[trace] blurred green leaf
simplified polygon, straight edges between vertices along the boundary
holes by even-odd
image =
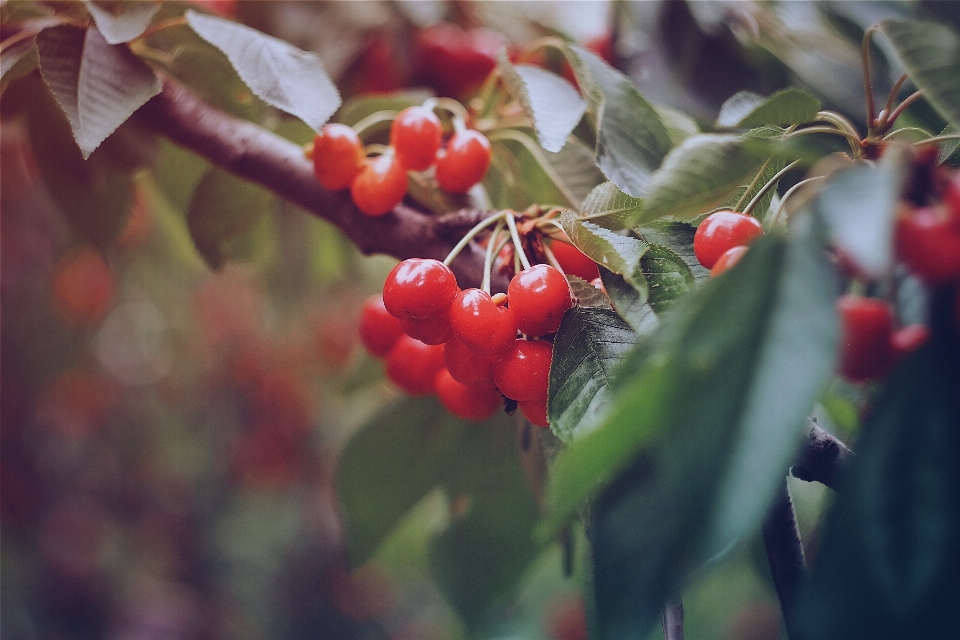
[[[0,91],[5,91],[9,84],[31,72],[38,66],[38,60],[34,37],[14,45],[3,51],[3,55],[0,59]]]
[[[950,123],[960,126],[960,36],[948,26],[931,22],[888,20],[881,22],[881,30],[890,40],[912,80],[925,96]]]
[[[668,310],[680,297],[696,288],[696,280],[691,270],[682,257],[677,254],[667,247],[659,245],[649,245],[648,249],[641,259],[641,271],[647,283],[648,293],[648,302],[652,309],[659,315]]]
[[[44,79],[70,121],[75,139],[85,159],[122,123],[150,98],[161,91],[161,83],[155,72],[126,48],[108,44],[96,28],[91,27],[86,30],[64,25],[45,29],[36,38],[39,64]]]
[[[569,138],[564,146],[556,153],[547,151],[543,154],[551,168],[565,188],[565,192],[571,197],[575,204],[579,204],[585,200],[594,188],[605,180],[604,176],[595,163],[593,151],[575,138]]]
[[[283,41],[236,22],[188,10],[185,15],[188,23],[199,35],[224,53],[248,87],[259,97],[269,104],[298,117],[317,132],[341,104],[339,93],[327,74],[319,57],[315,54],[301,50]]]
[[[565,144],[569,135],[580,120],[586,109],[586,103],[577,91],[568,81],[554,73],[533,65],[521,64],[514,65],[510,63],[505,50],[501,50],[498,57],[498,66],[503,80],[511,94],[518,100],[533,123],[539,142],[544,149],[551,152],[558,152]]]
[[[103,2],[92,0],[85,0],[85,5],[93,18],[98,29],[108,44],[114,45],[128,42],[143,34],[153,17],[160,8],[159,3],[153,3],[137,1],[109,2]]]
[[[695,119],[679,110],[659,105],[654,105],[654,108],[665,127],[671,143],[671,147],[675,147],[684,141],[688,137],[701,133],[701,131]]]
[[[539,204],[576,207],[581,203],[579,197],[564,181],[560,173],[551,162],[546,153],[532,137],[532,131],[517,129],[500,129],[490,132],[489,138],[492,144],[492,164],[482,182],[494,208],[508,208],[522,210],[535,203]]]
[[[605,182],[595,187],[582,202],[578,219],[585,220],[614,231],[618,231],[629,227],[628,222],[642,210],[643,200],[629,196],[621,191],[611,182]]]
[[[561,223],[571,242],[582,252],[603,267],[622,276],[635,288],[645,290],[646,286],[641,269],[640,260],[647,250],[645,243],[633,237],[618,234],[588,221],[581,220],[572,211],[566,210],[561,214]]]
[[[612,306],[619,316],[624,319],[631,328],[640,335],[645,335],[655,328],[658,321],[657,316],[648,302],[648,293],[646,289],[636,289],[621,276],[601,267],[600,268],[601,280],[608,295]]]
[[[565,314],[554,341],[554,357],[550,372],[550,393],[548,406],[551,428],[563,442],[571,442],[592,430],[598,423],[609,401],[610,386],[622,357],[637,343],[637,335],[623,319],[611,310],[575,306]]]
[[[722,105],[716,120],[716,126],[722,128],[750,128],[768,125],[786,126],[803,124],[814,120],[821,107],[819,100],[803,90],[795,88],[788,88],[766,97],[747,91],[741,91],[731,97]]]

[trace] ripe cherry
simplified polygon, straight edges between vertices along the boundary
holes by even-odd
[[[513,311],[519,331],[531,336],[540,336],[556,331],[566,310],[572,306],[570,291],[566,278],[554,268],[548,265],[538,264],[522,271],[513,277],[508,287],[509,306]]]
[[[364,155],[362,142],[356,132],[349,126],[337,123],[332,123],[324,126],[314,139],[313,157],[314,171],[320,184],[329,190],[340,190],[349,188],[363,165]]]
[[[731,248],[740,245],[747,245],[762,233],[762,227],[759,221],[751,216],[729,210],[721,210],[708,215],[699,225],[694,235],[693,246],[695,254],[701,265],[708,269],[712,268],[721,255]]]
[[[414,396],[426,395],[433,391],[435,378],[438,371],[443,368],[443,348],[438,345],[428,345],[406,335],[402,335],[391,350],[386,359],[386,371],[388,378],[402,390],[408,394]]]
[[[490,164],[491,158],[491,146],[489,141],[480,131],[465,129],[454,134],[449,140],[446,149],[438,152],[436,166],[436,180],[441,189],[453,193],[463,193],[482,180]]]
[[[563,241],[555,241],[551,243],[550,247],[555,257],[566,274],[576,276],[588,282],[600,277],[599,271],[597,263],[587,256],[573,245]]]
[[[524,416],[533,424],[540,427],[549,427],[549,421],[547,415],[547,399],[545,398],[534,400],[527,400],[518,402],[518,406]]]
[[[737,263],[747,251],[748,247],[744,245],[738,245],[727,250],[717,259],[710,271],[710,277],[714,277],[724,272],[729,269]]]
[[[511,348],[499,356],[494,366],[494,375],[497,386],[504,395],[511,399],[519,401],[544,399],[547,395],[550,365],[552,360],[552,344],[542,340],[516,340]]]
[[[876,379],[885,374],[893,362],[895,354],[892,339],[892,313],[889,304],[882,300],[853,295],[844,295],[839,298],[836,304],[841,319],[841,346],[839,371],[847,379],[854,382],[863,382]]]
[[[933,207],[924,207],[912,210],[897,219],[895,230],[895,243],[897,255],[913,273],[926,282],[935,285],[942,284],[960,276],[960,226],[945,209]]]
[[[115,281],[112,273],[100,253],[90,245],[84,245],[71,250],[58,261],[54,268],[53,288],[52,293],[54,305],[60,314],[74,324],[81,326],[94,326],[102,320],[113,302],[115,291]]]
[[[450,325],[455,336],[472,351],[484,355],[494,355],[504,351],[512,346],[517,336],[517,326],[512,309],[496,304],[488,293],[479,289],[472,288],[461,291],[456,297],[451,305],[449,315]]]
[[[427,318],[404,318],[399,320],[404,333],[429,345],[441,345],[451,339],[453,335],[447,314],[441,313],[435,316]]]
[[[503,401],[503,397],[492,384],[484,385],[466,385],[454,379],[446,369],[442,369],[436,374],[434,391],[441,403],[451,414],[462,419],[476,421],[481,421],[489,419],[497,412]]]
[[[417,32],[414,44],[414,59],[418,83],[434,88],[438,94],[458,98],[463,97],[475,91],[495,66],[497,53],[501,47],[510,45],[509,41],[502,33],[486,28],[474,28],[466,31],[457,25],[449,22],[442,22]]]
[[[398,263],[388,275],[384,284],[383,297],[385,307],[396,318],[431,318],[447,312],[459,291],[455,276],[448,266],[434,259],[411,258]]]
[[[433,111],[423,106],[411,106],[398,113],[391,126],[390,143],[395,149],[397,158],[406,170],[423,171],[433,165],[441,145],[442,133],[442,124]]]
[[[406,173],[394,154],[386,153],[373,158],[367,158],[351,185],[351,196],[356,206],[366,215],[375,216],[386,214],[400,203],[407,191],[408,181]]]
[[[925,344],[929,338],[930,332],[929,328],[925,324],[918,323],[903,327],[893,332],[891,339],[893,350],[897,359],[918,348]]]
[[[491,386],[495,384],[493,369],[495,360],[493,356],[481,355],[470,349],[457,339],[453,338],[444,344],[444,358],[447,369],[452,377],[459,382],[469,385],[487,384]]]
[[[399,320],[390,314],[384,306],[382,295],[373,295],[366,300],[361,310],[359,325],[359,334],[361,342],[370,354],[379,358],[385,358],[395,343],[404,332]]]

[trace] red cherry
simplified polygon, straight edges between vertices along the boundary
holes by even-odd
[[[519,401],[518,406],[524,416],[533,424],[540,427],[549,427],[549,421],[547,415],[547,402],[546,398],[541,398],[543,399]]]
[[[359,325],[359,334],[361,342],[370,354],[379,358],[385,358],[397,340],[404,333],[400,321],[389,313],[384,306],[382,295],[373,295],[366,300],[361,310]]]
[[[364,160],[363,145],[357,133],[350,127],[344,124],[332,123],[324,126],[314,139],[313,157],[314,171],[320,184],[329,190],[341,190],[349,187],[360,170]]]
[[[731,248],[724,252],[716,261],[710,271],[710,277],[714,277],[726,271],[738,262],[747,251],[748,247],[743,245],[739,245]]]
[[[563,241],[555,241],[551,243],[550,247],[555,257],[566,274],[576,276],[588,282],[600,277],[599,271],[597,263],[587,256],[573,245]]]
[[[451,305],[449,315],[451,327],[455,336],[472,351],[484,355],[494,355],[504,351],[512,346],[517,336],[517,327],[512,310],[504,306],[495,304],[487,292],[475,288],[461,291]]]
[[[486,136],[475,130],[467,129],[456,133],[449,140],[445,150],[440,151],[437,156],[436,167],[436,180],[441,189],[453,193],[464,193],[483,179],[491,160],[491,145]]]
[[[454,379],[446,369],[442,369],[436,374],[434,391],[441,403],[450,413],[459,418],[467,420],[478,421],[486,420],[492,417],[502,405],[503,397],[492,385],[466,385]]]
[[[408,181],[406,173],[394,154],[386,153],[374,158],[367,158],[351,185],[351,196],[356,206],[366,215],[377,216],[388,213],[401,202],[407,191]]]
[[[388,378],[402,390],[412,396],[426,395],[433,391],[436,374],[443,366],[443,348],[438,345],[428,345],[406,335],[402,335],[391,350],[386,359],[386,371]]]
[[[960,171],[956,171],[947,185],[944,194],[943,200],[954,228],[960,230]]]
[[[552,360],[552,345],[548,342],[540,340],[516,340],[512,348],[499,356],[494,366],[494,375],[498,387],[505,396],[518,401],[543,399],[547,395],[550,365]]]
[[[502,33],[486,28],[477,28],[465,31],[457,25],[449,22],[443,22],[422,30],[416,34],[414,45],[414,56],[418,79],[421,84],[434,88],[440,96],[465,97],[476,90],[496,65],[496,57],[500,47],[509,46],[510,42]]]
[[[566,310],[572,306],[569,284],[564,276],[550,265],[538,264],[522,271],[513,277],[508,287],[509,306],[513,311],[518,330],[530,336],[540,336],[556,331]]]
[[[840,297],[836,303],[841,322],[841,346],[839,370],[844,377],[853,382],[863,382],[879,378],[885,374],[894,360],[894,349],[892,339],[892,312],[888,303],[878,299],[852,295],[845,295]]]
[[[61,315],[72,323],[81,326],[93,326],[100,322],[108,312],[113,302],[116,286],[114,277],[101,254],[93,246],[83,245],[73,249],[60,258],[54,268],[52,291],[54,306]]]
[[[937,285],[946,283],[960,275],[960,226],[953,221],[946,211],[931,206],[911,210],[897,219],[895,230],[895,244],[898,257],[915,275],[930,284]]]
[[[899,358],[920,347],[928,341],[930,333],[929,328],[923,324],[918,323],[903,327],[894,332],[891,337],[891,342],[896,358]]]
[[[495,384],[493,370],[495,357],[482,355],[470,349],[457,339],[453,338],[444,344],[444,358],[447,369],[452,377],[459,382],[469,385],[487,384],[491,386]]]
[[[441,313],[436,316],[425,318],[404,318],[399,321],[405,334],[429,345],[441,345],[451,339],[453,335],[447,314]]]
[[[701,265],[708,269],[712,268],[721,255],[731,248],[740,245],[747,245],[762,233],[762,227],[759,221],[751,216],[729,210],[721,210],[711,214],[702,221],[696,230],[693,242],[694,252]]]
[[[383,298],[386,309],[397,318],[431,318],[446,313],[459,291],[455,276],[448,266],[435,259],[410,258],[396,265],[387,276],[383,290]]]
[[[398,113],[391,126],[390,143],[395,149],[397,158],[406,170],[422,171],[432,166],[441,145],[442,133],[442,124],[432,110],[422,106],[411,106]]]

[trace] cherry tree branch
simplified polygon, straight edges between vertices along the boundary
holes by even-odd
[[[467,229],[488,212],[466,210],[433,217],[402,203],[386,215],[375,217],[365,216],[354,206],[348,192],[332,192],[321,187],[314,176],[312,164],[305,158],[301,147],[253,123],[230,116],[212,107],[173,80],[166,78],[163,83],[163,90],[137,112],[137,118],[144,125],[237,176],[254,182],[338,227],[365,254],[388,254],[400,259],[412,257],[430,257],[442,260]],[[484,250],[471,242],[451,265],[462,286],[478,286],[482,276]],[[506,290],[505,281],[496,283]]]
[[[839,440],[819,427],[814,421],[810,420],[807,427],[807,432],[797,462],[791,469],[791,475],[798,479],[810,482],[814,481],[819,482],[836,491],[838,487],[838,482],[844,470],[851,464],[855,454]]]
[[[762,526],[762,535],[772,577],[788,632],[791,638],[792,607],[797,592],[808,576],[807,568],[803,546],[790,493],[784,477]]]

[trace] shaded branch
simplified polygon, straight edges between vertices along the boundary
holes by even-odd
[[[808,575],[804,552],[791,497],[784,477],[762,527],[762,535],[772,578],[774,583],[789,636],[793,636],[791,632],[792,608],[796,594]]]
[[[838,481],[847,467],[851,464],[855,454],[839,440],[819,427],[814,420],[809,420],[808,429],[797,462],[791,469],[791,475],[798,479],[810,482],[814,481],[819,482],[836,491]]]
[[[683,627],[683,605],[679,596],[674,599],[667,601],[664,606],[661,618],[661,622],[664,638],[664,640],[683,640],[684,636]]]
[[[162,92],[145,104],[136,114],[140,122],[179,145],[207,159],[216,165],[240,177],[254,182],[338,227],[365,254],[388,254],[400,259],[412,257],[430,257],[442,260],[463,234],[455,234],[484,216],[486,212],[464,211],[438,216],[427,215],[413,208],[402,204],[386,215],[375,217],[365,216],[354,206],[348,192],[331,192],[320,186],[314,175],[312,164],[305,158],[301,147],[253,123],[230,116],[212,107],[173,80],[164,79]],[[478,286],[482,276],[484,251],[472,242],[451,265],[462,286]],[[505,281],[496,283],[506,290]]]

